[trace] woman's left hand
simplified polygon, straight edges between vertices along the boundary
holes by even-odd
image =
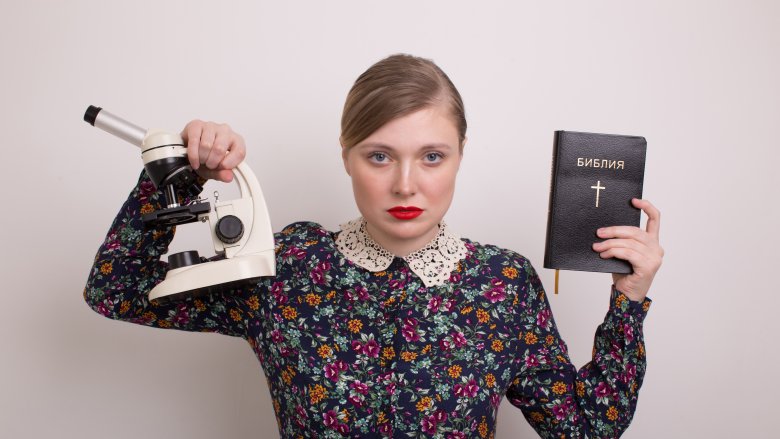
[[[633,266],[633,274],[613,274],[613,281],[616,289],[624,294],[633,301],[643,301],[647,294],[655,275],[662,263],[664,252],[659,243],[660,211],[648,201],[634,198],[631,203],[636,207],[644,211],[648,218],[645,231],[637,227],[625,226],[614,226],[601,228],[597,232],[598,237],[607,239],[602,242],[593,244],[593,250],[598,252],[602,258],[616,257],[628,261]]]

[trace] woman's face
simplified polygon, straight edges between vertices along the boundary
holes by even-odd
[[[428,243],[438,233],[438,224],[450,206],[454,192],[456,176],[461,159],[458,131],[447,109],[441,106],[431,106],[389,122],[358,144],[349,149],[341,148],[346,171],[351,177],[357,206],[367,223],[368,232],[375,241],[398,256],[404,256]]]

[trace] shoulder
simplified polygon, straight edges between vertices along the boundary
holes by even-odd
[[[504,248],[490,244],[483,244],[464,238],[463,239],[469,253],[467,260],[485,266],[498,274],[513,280],[518,278],[523,279],[529,276],[536,276],[536,272],[530,260],[521,254],[513,250]]]
[[[275,240],[277,243],[282,242],[288,243],[298,241],[303,241],[320,240],[332,236],[332,233],[318,223],[311,221],[298,221],[285,226],[281,231],[274,234]]]
[[[331,253],[335,247],[333,234],[318,223],[310,221],[300,221],[289,224],[279,232],[274,234],[275,244],[275,249],[277,256],[289,262],[294,260],[301,261],[310,257],[324,252]]]

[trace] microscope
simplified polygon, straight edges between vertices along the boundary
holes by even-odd
[[[142,215],[142,221],[147,228],[159,228],[196,222],[208,222],[215,251],[215,257],[203,258],[194,250],[179,252],[168,256],[168,270],[164,279],[149,292],[149,300],[168,302],[195,295],[201,295],[228,290],[246,283],[256,282],[260,277],[275,275],[276,269],[273,234],[265,201],[257,178],[244,161],[233,170],[234,180],[239,186],[240,198],[222,202],[215,196],[214,206],[199,197],[183,205],[179,201],[198,195],[202,189],[197,176],[189,164],[186,148],[180,135],[160,130],[146,130],[106,111],[99,107],[89,106],[84,115],[84,121],[141,148],[142,160],[146,171],[156,188],[161,191],[165,199],[165,208]]]

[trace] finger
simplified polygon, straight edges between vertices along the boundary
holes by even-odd
[[[201,164],[204,164],[211,169],[214,168],[207,166],[207,161],[211,153],[211,150],[213,147],[216,135],[216,127],[214,123],[206,123],[203,128],[200,139],[199,152],[199,160]]]
[[[612,248],[606,251],[599,253],[599,256],[603,259],[616,258],[624,260],[631,264],[635,272],[636,272],[639,267],[642,267],[642,263],[645,259],[640,253],[630,248],[620,247],[618,248]]]
[[[232,169],[234,168],[245,159],[246,153],[246,147],[243,139],[240,135],[233,133],[232,141],[227,155],[222,163],[223,168],[228,169]]]
[[[198,172],[202,174],[203,177],[211,180],[215,180],[228,183],[233,180],[233,175],[232,171],[226,170],[214,170],[203,167]]]
[[[601,238],[608,239],[617,238],[642,240],[642,235],[646,235],[646,232],[637,227],[631,226],[611,226],[609,227],[604,227],[597,230],[597,236]]]
[[[198,120],[193,120],[186,125],[182,133],[182,137],[187,147],[187,154],[189,162],[192,168],[197,170],[199,166],[199,147],[202,128],[202,122]]]
[[[592,245],[593,250],[599,252],[604,252],[614,248],[626,248],[631,249],[638,253],[647,255],[651,254],[651,249],[643,243],[639,241],[631,239],[612,239],[601,242],[597,242]]]
[[[646,200],[632,199],[634,206],[643,210],[648,217],[646,228],[647,232],[657,238],[658,238],[660,230],[660,220],[661,216],[660,212],[653,204]]]
[[[225,130],[223,127],[219,127],[216,132],[214,142],[209,155],[206,161],[206,166],[211,169],[217,169],[225,158],[231,141],[230,136],[230,131]],[[224,169],[224,165],[220,168]]]

